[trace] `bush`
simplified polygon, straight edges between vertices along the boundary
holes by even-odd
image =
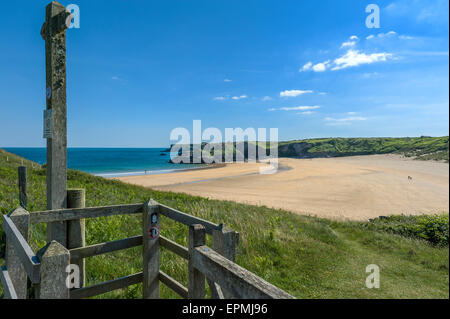
[[[373,220],[365,224],[365,226],[371,229],[386,231],[408,237],[423,239],[435,245],[444,246],[449,246],[449,214],[442,214],[440,215],[431,215],[409,216],[402,215],[398,216],[380,217]]]

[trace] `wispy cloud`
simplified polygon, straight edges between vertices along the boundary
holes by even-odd
[[[269,96],[264,96],[262,99],[262,101],[267,102],[265,101],[270,101],[273,99]]]
[[[305,111],[303,112],[299,112],[296,114],[305,115],[311,115],[316,113],[313,111]]]
[[[302,72],[308,71],[321,72],[325,72],[328,67],[330,63],[330,60],[323,62],[315,64],[314,64],[311,62],[306,63],[299,71]]]
[[[336,71],[365,64],[370,64],[378,62],[384,62],[389,59],[393,58],[393,54],[387,52],[367,53],[355,48],[358,41],[359,41],[359,37],[355,35],[350,36],[348,41],[342,43],[341,48],[346,48],[347,52],[339,56],[332,61],[327,59],[325,62],[314,63],[310,61],[303,65],[299,70],[301,72],[311,71],[316,72],[324,72],[328,70]],[[392,31],[385,33],[381,33],[377,36],[381,38],[386,37],[397,36],[397,32]],[[369,40],[376,37],[372,35],[366,38]]]
[[[384,52],[382,53],[378,53],[366,54],[361,52],[357,50],[350,50],[344,55],[334,60],[334,67],[330,70],[339,70],[344,69],[350,67],[355,67],[364,64],[370,64],[378,62],[386,61],[387,59],[392,58],[392,54]]]
[[[342,42],[341,48],[352,47],[356,45],[356,42],[352,41],[348,41],[343,43]]]
[[[304,111],[316,109],[320,108],[320,106],[316,106],[318,105],[314,106],[305,106],[287,107],[275,108],[271,108],[267,111]]]
[[[359,39],[356,35],[352,35],[351,37],[350,35],[349,41],[347,41],[343,43],[342,42],[341,49],[344,48],[353,47],[357,44],[356,43]]]
[[[313,93],[313,91],[311,90],[287,90],[280,92],[280,97],[296,97],[304,94]]]
[[[228,99],[228,97],[226,96],[217,96],[219,97],[214,97],[213,100],[218,101],[223,101]]]
[[[225,77],[224,82],[232,82],[232,80],[227,78],[226,79]]]
[[[244,99],[248,98],[248,96],[244,94],[244,95],[238,96],[234,96],[233,95],[232,100],[237,100]]]
[[[118,81],[122,79],[118,76],[112,76],[111,79],[115,81]]]
[[[351,125],[353,122],[358,121],[364,121],[368,119],[369,118],[358,116],[348,116],[350,117],[339,118],[327,117],[324,119],[327,123],[327,125]],[[353,112],[348,112],[349,115],[356,114]]]

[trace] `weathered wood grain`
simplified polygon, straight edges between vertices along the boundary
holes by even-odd
[[[64,6],[53,0],[46,8],[46,20],[41,31],[41,34],[45,41],[46,63],[46,86],[48,94],[46,100],[46,108],[52,110],[52,137],[47,139],[47,209],[66,209],[67,156],[67,112],[66,89],[66,36],[64,20],[68,15]],[[66,222],[59,221],[47,224],[47,242],[54,240],[60,242],[63,246],[67,246],[67,227]]]
[[[37,257],[40,262],[41,277],[39,282],[35,288],[35,295],[36,299],[69,299],[69,288],[67,282],[68,274],[66,272],[70,263],[70,255],[68,250],[57,241],[53,240],[37,252]]]
[[[183,298],[187,299],[188,297],[188,289],[180,283],[165,273],[161,271],[159,273],[159,280]]]
[[[218,253],[231,261],[235,262],[236,254],[236,248],[239,241],[239,233],[223,225],[222,230],[214,230],[213,235],[212,248]],[[233,295],[225,289],[223,289],[217,284],[208,278],[207,280],[209,285],[211,289],[212,299],[229,299],[233,298]]]
[[[77,220],[73,220],[67,221],[67,248],[70,249],[82,247],[86,246],[85,237],[85,219],[79,219]],[[67,208],[85,208],[86,194],[84,189],[67,189]],[[85,260],[81,258],[81,259],[71,255],[71,264],[75,264],[79,267],[80,275],[80,287],[84,287],[85,281]]]
[[[136,236],[109,242],[101,243],[84,247],[75,248],[70,250],[71,260],[76,259],[81,259],[108,253],[124,249],[126,249],[142,245],[142,235],[138,235],[140,236]]]
[[[195,267],[194,262],[194,257],[196,253],[196,248],[205,245],[206,239],[206,235],[205,226],[198,224],[196,224],[189,227],[189,243],[188,278],[188,299],[205,299],[205,276],[199,269]]]
[[[160,250],[159,246],[160,241],[159,230],[160,223],[159,208],[159,204],[153,200],[150,200],[144,204],[143,223],[143,299],[159,299],[159,279],[160,257]],[[155,228],[158,230],[157,236],[153,238],[150,235],[151,230]]]
[[[9,238],[6,238],[6,249],[5,254],[6,266],[10,277],[15,289],[16,294],[18,299],[27,299],[27,272],[22,264],[19,254],[14,245]],[[23,237],[23,241],[27,242],[28,238],[28,233],[30,222],[30,214],[23,207],[19,207],[7,214],[11,221]]]
[[[196,247],[192,255],[192,265],[208,277],[216,282],[223,288],[232,293],[235,298],[242,299],[294,299],[294,297],[264,280],[233,262],[222,256],[213,250],[206,246]]]
[[[134,214],[141,213],[143,208],[143,204],[127,204],[125,205],[118,205],[94,207],[90,207],[81,209],[76,208],[74,209],[59,209],[53,210],[32,212],[30,215],[30,220],[32,224],[41,223],[46,223],[58,221],[77,220],[77,219],[90,218],[104,217],[118,215]]]
[[[76,299],[87,298],[103,294],[108,292],[127,287],[131,285],[137,284],[142,282],[143,277],[143,273],[142,272],[126,276],[116,279],[104,282],[87,287],[76,289],[70,291],[70,299]]]
[[[2,266],[0,270],[0,281],[2,285],[4,293],[4,299],[18,299],[15,289],[9,274],[6,267]]]
[[[25,239],[21,233],[14,224],[9,216],[3,214],[3,228],[7,238],[8,250],[6,267],[9,268],[10,276],[12,275],[13,271],[20,270],[21,265],[33,284],[40,281],[40,263]],[[19,284],[14,281],[14,277],[11,277],[16,288],[16,293],[18,291]],[[13,251],[15,256],[18,258],[18,262],[13,259],[11,251]],[[19,281],[22,283],[21,288],[23,284],[23,274]],[[19,298],[23,297],[22,293],[21,291]]]

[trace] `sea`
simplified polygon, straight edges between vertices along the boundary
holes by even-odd
[[[177,172],[183,170],[197,168],[203,164],[175,164],[169,163],[170,156],[170,152],[165,152],[166,148],[67,148],[68,155],[67,164],[68,168],[85,172],[98,176],[109,177],[135,176],[140,175],[170,173]],[[7,151],[42,165],[46,163],[46,148],[2,148]]]

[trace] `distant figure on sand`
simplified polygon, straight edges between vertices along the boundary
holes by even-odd
[[[408,176],[408,180],[412,180],[413,178],[410,176]]]

